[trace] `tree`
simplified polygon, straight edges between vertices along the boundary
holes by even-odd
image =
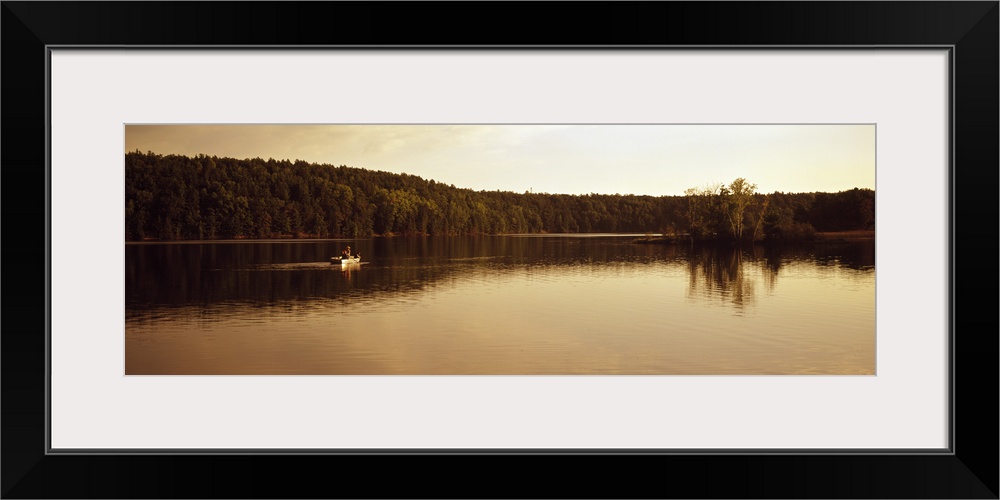
[[[764,218],[768,212],[770,201],[770,196],[764,194],[762,203],[758,203],[756,214],[754,217],[753,231],[752,232],[751,241],[759,241],[764,238],[763,227]]]
[[[757,194],[755,185],[740,177],[728,185],[714,184],[688,189],[683,196],[644,196],[613,194],[571,195],[527,192],[475,191],[407,175],[322,164],[271,160],[206,157],[164,156],[135,151],[125,154],[124,212],[127,241],[149,238],[175,239],[258,238],[306,236],[369,237],[375,234],[491,234],[515,232],[660,232],[689,236],[693,241],[726,239],[738,241],[797,238],[814,230],[830,231],[874,228],[875,192],[864,188],[839,193]]]
[[[722,188],[720,183],[699,188],[689,188],[684,192],[687,199],[687,204],[685,216],[686,228],[690,238],[694,241],[716,237],[717,228],[714,223],[717,219],[717,207]]]
[[[723,205],[728,226],[729,231],[734,240],[739,241],[744,241],[745,217],[749,208],[755,203],[755,195],[756,185],[749,183],[743,178],[737,178],[726,188],[722,190]]]

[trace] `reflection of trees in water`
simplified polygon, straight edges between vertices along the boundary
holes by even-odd
[[[692,248],[688,257],[689,289],[692,294],[715,296],[741,309],[755,303],[756,279],[761,278],[768,292],[773,292],[777,285],[779,276],[787,262],[809,262],[821,267],[836,267],[865,273],[874,271],[875,261],[874,241],[854,242],[822,242],[807,244],[766,247],[759,245],[736,247],[721,247],[709,246]]]
[[[773,268],[776,273],[783,263],[789,261],[810,261],[822,266],[832,266],[855,270],[868,271],[875,270],[875,240],[859,240],[851,242],[826,242],[820,241],[812,243],[792,244],[779,245],[766,248],[766,259],[768,266]]]
[[[754,304],[759,280],[772,292],[786,263],[808,260],[822,266],[835,266],[866,271],[874,269],[874,243],[818,244],[801,246],[728,248],[679,245],[633,245],[628,238],[603,239],[560,237],[446,237],[438,238],[387,238],[363,240],[295,243],[266,243],[125,245],[125,301],[127,318],[160,307],[206,307],[221,303],[237,303],[261,306],[306,304],[324,299],[376,300],[429,290],[478,273],[486,279],[491,279],[484,272],[507,272],[514,267],[555,268],[673,262],[688,268],[690,292],[715,296],[740,308]],[[330,256],[337,255],[346,243],[362,253],[365,265],[343,269],[329,263]]]
[[[368,296],[384,292],[400,292],[424,290],[485,267],[520,266],[572,266],[640,259],[677,258],[674,248],[650,248],[644,245],[632,245],[626,237],[594,244],[591,238],[487,237],[432,237],[428,238],[380,238],[364,240],[317,242],[220,243],[125,245],[125,301],[128,308],[138,309],[151,306],[207,305],[222,302],[244,302],[264,305],[287,301]],[[340,264],[331,265],[329,259],[349,243],[353,252],[361,252],[364,264],[342,269]]]
[[[788,244],[764,248],[763,271],[769,290],[774,290],[780,270],[787,262],[808,262],[821,267],[832,267],[862,272],[862,274],[875,271],[875,245],[874,240],[861,240],[852,242],[821,242],[797,244]],[[849,274],[845,279],[851,279]]]
[[[870,271],[875,269],[875,240],[863,240],[858,242],[820,242],[815,245],[814,254],[817,262],[826,265],[842,266],[850,269]]]
[[[755,303],[756,282],[749,272],[749,264],[762,258],[763,252],[761,247],[753,246],[744,248],[736,247],[703,247],[692,251],[688,264],[689,276],[689,291],[693,294],[715,296],[721,300],[730,303],[739,309]]]
[[[369,264],[347,267],[329,263],[330,254],[335,256],[336,244],[330,249],[310,249],[308,245],[296,245],[279,249],[264,249],[262,245],[210,245],[167,245],[126,247],[125,292],[126,312],[161,307],[204,306],[221,303],[240,303],[266,306],[324,299],[357,299],[383,292],[397,293],[425,289],[456,271],[443,265],[373,266]]]

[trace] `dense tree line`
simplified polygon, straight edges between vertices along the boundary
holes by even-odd
[[[756,192],[756,186],[738,177],[729,185],[718,184],[701,188],[690,188],[685,193],[686,211],[681,217],[674,217],[680,224],[672,222],[666,233],[684,234],[695,240],[731,240],[735,241],[794,240],[810,239],[817,231],[873,230],[875,226],[875,192],[869,189],[854,189],[837,193],[782,193],[762,194]]]
[[[375,235],[630,232],[661,232],[699,239],[717,238],[747,240],[794,238],[813,232],[874,228],[874,191],[856,189],[839,193],[758,194],[753,185],[740,178],[728,186],[688,190],[686,196],[576,195],[469,190],[411,175],[297,161],[163,155],[136,151],[125,154],[125,236],[128,241],[149,239],[184,240],[236,238],[339,237],[369,237]]]

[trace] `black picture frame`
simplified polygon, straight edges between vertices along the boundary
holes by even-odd
[[[188,498],[415,497],[796,498],[998,498],[997,314],[998,142],[998,49],[999,2],[762,2],[469,3],[179,2],[6,2],[2,3],[2,110],[3,220],[8,238],[1,251],[8,266],[2,327],[2,494],[4,498]],[[614,47],[703,46],[874,47],[885,46],[952,46],[953,97],[952,236],[952,451],[934,454],[628,454],[447,453],[328,455],[179,454],[51,455],[46,450],[47,316],[47,85],[46,46],[90,46],[462,46],[573,46]]]

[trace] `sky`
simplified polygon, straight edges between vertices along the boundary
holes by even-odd
[[[571,194],[683,195],[686,189],[727,184],[740,177],[757,186],[757,192],[835,192],[857,188],[875,189],[875,125],[622,125],[126,125],[125,150],[169,154],[307,161],[407,174],[475,190]]]

